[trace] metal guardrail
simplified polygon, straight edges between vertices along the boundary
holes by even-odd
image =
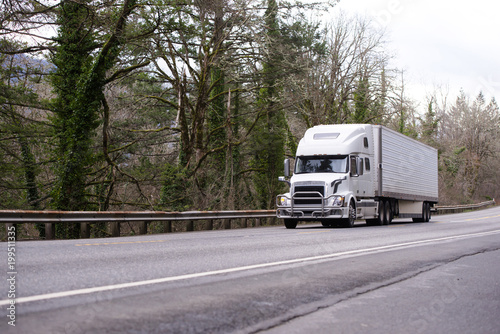
[[[172,231],[172,222],[187,222],[186,227],[187,231],[194,231],[194,221],[206,221],[205,230],[213,230],[213,220],[225,220],[224,229],[231,229],[231,220],[239,219],[244,221],[243,228],[247,225],[246,219],[255,219],[255,226],[261,226],[261,219],[277,217],[275,210],[222,211],[199,211],[177,212],[147,211],[40,211],[14,210],[0,210],[0,223],[4,223],[9,225],[27,223],[44,223],[46,239],[55,239],[55,223],[81,223],[81,238],[89,238],[90,234],[89,223],[109,223],[109,234],[114,237],[120,236],[120,223],[129,222],[139,222],[139,234],[147,234],[147,222],[164,222],[163,232],[167,233]]]
[[[276,210],[218,211],[199,211],[177,212],[147,211],[48,211],[8,210],[0,210],[0,224],[45,223],[46,239],[53,239],[55,235],[54,223],[81,223],[81,237],[86,238],[90,237],[89,223],[95,223],[106,222],[110,224],[110,236],[120,236],[120,223],[127,222],[140,222],[139,230],[139,234],[147,234],[147,222],[165,222],[164,228],[164,232],[172,232],[171,222],[187,222],[187,231],[194,230],[193,221],[208,221],[204,229],[213,230],[213,220],[226,220],[224,227],[227,229],[231,228],[231,220],[236,219],[244,220],[243,228],[247,226],[246,219],[255,219],[255,226],[261,226],[261,219],[270,218],[276,218]],[[495,200],[475,204],[448,206],[436,206],[433,210],[434,214],[442,214],[482,208],[496,204]]]
[[[433,212],[436,214],[441,214],[452,213],[463,212],[467,210],[470,210],[477,209],[493,205],[496,205],[495,199],[492,199],[494,200],[474,204],[462,205],[441,206],[437,206],[435,207]]]
[[[48,211],[0,210],[0,223],[52,223],[63,222],[78,223],[101,222],[161,221],[180,221],[203,220],[230,219],[261,218],[275,217],[275,210],[226,211],[199,211],[177,212],[143,211]]]

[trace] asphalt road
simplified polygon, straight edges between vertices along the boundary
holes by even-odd
[[[414,223],[402,220],[388,226],[370,227],[359,221],[353,229],[324,228],[319,225],[300,225],[293,231],[280,226],[234,230],[154,235],[122,238],[55,241],[19,242],[15,243],[15,327],[9,325],[9,293],[12,289],[7,258],[8,243],[0,243],[0,270],[5,278],[0,281],[0,333],[308,333],[500,333],[500,207],[469,213],[434,217],[430,223]]]

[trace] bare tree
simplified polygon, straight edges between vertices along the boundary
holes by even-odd
[[[441,127],[440,139],[443,147],[442,162],[449,178],[447,187],[462,190],[458,195],[459,200],[466,201],[476,199],[480,196],[491,196],[483,192],[482,185],[489,182],[487,178],[489,173],[484,172],[498,163],[498,144],[500,132],[500,115],[498,106],[494,98],[487,104],[482,93],[481,93],[471,102],[467,95],[462,91],[452,106],[444,112]]]
[[[328,25],[326,39],[326,56],[318,61],[303,80],[304,89],[300,91],[299,99],[295,110],[301,114],[308,127],[323,123],[341,123],[353,121],[354,105],[354,95],[357,90],[361,97],[359,101],[369,110],[362,121],[369,122],[382,116],[385,112],[384,107],[387,96],[389,78],[386,67],[389,57],[383,49],[384,37],[382,32],[374,30],[368,20],[357,17],[349,17],[342,13]]]

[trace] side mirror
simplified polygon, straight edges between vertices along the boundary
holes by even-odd
[[[290,161],[289,159],[285,159],[284,162],[284,173],[285,177],[289,177],[290,175]]]
[[[280,176],[278,179],[279,181],[284,182],[288,184],[288,186],[291,186],[291,182],[286,179],[290,177],[290,161],[289,159],[285,159],[284,162],[284,172],[285,176]]]
[[[351,156],[350,159],[350,173],[351,177],[355,177],[358,176],[363,175],[364,169],[364,159],[359,157]]]

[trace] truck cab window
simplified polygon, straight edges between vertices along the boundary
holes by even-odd
[[[357,176],[358,174],[356,160],[356,156],[351,156],[350,159],[350,172],[352,176]]]
[[[309,173],[347,173],[347,156],[303,156],[301,157],[297,157],[295,171],[296,174]]]

